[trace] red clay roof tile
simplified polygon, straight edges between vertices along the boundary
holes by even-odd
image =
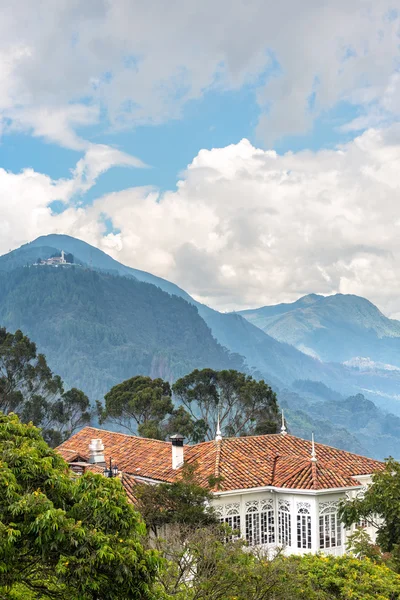
[[[221,477],[218,491],[225,491],[270,486],[291,489],[328,489],[358,486],[358,482],[352,478],[358,475],[365,475],[384,468],[384,463],[321,444],[315,443],[317,462],[311,462],[311,442],[291,435],[274,434],[268,435],[224,439],[219,442],[212,441],[184,447],[185,463],[197,463],[199,477],[202,483],[206,484],[211,476]],[[88,445],[92,438],[101,438],[104,444],[106,462],[111,457],[124,474],[143,477],[161,481],[172,482],[180,474],[181,470],[172,470],[171,446],[169,442],[148,439],[86,427],[59,446],[58,451],[69,463],[72,456],[84,456],[88,454]]]

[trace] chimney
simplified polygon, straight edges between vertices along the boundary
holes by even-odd
[[[105,465],[104,448],[103,444],[102,439],[98,438],[96,439],[92,439],[89,445],[89,464],[96,464]]]
[[[184,462],[184,452],[183,443],[184,437],[180,434],[174,434],[176,435],[170,436],[170,438],[172,445],[172,468],[175,470],[182,466]]]

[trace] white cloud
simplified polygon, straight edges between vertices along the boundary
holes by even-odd
[[[136,167],[146,166],[138,159],[106,145],[90,144],[83,157],[78,162],[70,178],[55,180],[44,174],[38,173],[31,169],[25,169],[19,173],[13,173],[0,168],[0,254],[45,233],[71,231],[78,229],[80,220],[84,220],[84,234],[89,237],[93,230],[94,240],[104,233],[104,225],[97,212],[91,212],[90,206],[82,209],[75,200],[91,188],[102,173],[115,166]],[[55,200],[64,203],[66,210],[60,214],[53,214],[51,205]],[[93,215],[93,223],[87,222]]]
[[[210,88],[233,89],[249,83],[254,87],[262,111],[258,131],[268,141],[287,133],[298,133],[309,129],[314,118],[343,99],[355,101],[368,111],[372,109],[371,102],[389,117],[399,115],[398,92],[389,99],[399,58],[399,20],[392,10],[392,0],[333,0],[317,4],[311,0],[284,0],[280,2],[225,0],[194,3],[181,0],[171,4],[156,0],[146,4],[122,0],[56,0],[43,0],[40,4],[25,0],[16,0],[12,4],[1,1],[0,40],[0,109],[5,117],[15,119],[19,125],[32,129],[33,133],[72,147],[80,147],[81,140],[74,130],[94,117],[92,111],[101,109],[114,126],[161,121],[179,116],[186,102],[200,97]],[[272,57],[279,65],[272,78],[265,75],[273,64]],[[372,89],[374,98],[367,98]]]
[[[247,140],[221,149],[202,150],[189,166],[176,191],[159,194],[152,189],[136,188],[104,196],[94,203],[89,216],[107,214],[120,231],[116,236],[110,234],[105,241],[100,234],[90,240],[122,262],[167,278],[179,284],[195,297],[220,309],[231,309],[294,300],[300,295],[313,292],[326,294],[336,292],[360,294],[374,301],[389,314],[399,311],[398,284],[400,276],[400,218],[398,199],[400,184],[400,126],[393,126],[385,130],[371,130],[342,148],[331,151],[288,153],[284,156],[254,148]],[[82,223],[90,222],[83,216],[79,232],[85,238]]]
[[[89,145],[86,141],[77,135],[75,131],[76,128],[83,127],[97,123],[99,119],[99,111],[97,107],[78,104],[73,104],[65,106],[44,106],[19,108],[11,110],[6,113],[10,124],[4,129],[8,132],[19,131],[27,132],[36,137],[43,137],[46,141],[55,143],[67,148],[79,151],[85,150]]]
[[[337,292],[358,294],[372,300],[389,315],[399,314],[398,283],[400,276],[400,216],[399,207],[400,173],[400,126],[393,125],[383,130],[369,130],[349,144],[335,150],[307,151],[282,155],[255,148],[246,140],[224,148],[200,151],[179,181],[176,190],[161,194],[153,188],[133,188],[101,197],[90,206],[82,207],[70,202],[76,192],[94,181],[107,166],[130,159],[103,148],[93,148],[75,170],[70,180],[51,181],[48,177],[29,170],[17,175],[0,171],[0,251],[4,252],[41,234],[56,231],[74,235],[100,247],[124,263],[170,279],[204,302],[223,310],[295,300],[300,295],[312,292],[327,294]],[[55,199],[63,199],[69,208],[60,215],[52,215],[48,204]],[[106,233],[104,217],[110,218],[118,233]]]

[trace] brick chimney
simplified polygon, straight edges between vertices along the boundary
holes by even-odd
[[[105,465],[104,446],[101,438],[92,439],[89,445],[89,464],[96,464]]]
[[[170,437],[172,447],[172,468],[175,470],[179,468],[183,465],[184,461],[184,452],[183,443],[184,437],[180,434],[176,434]]]

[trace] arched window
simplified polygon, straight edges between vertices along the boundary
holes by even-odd
[[[245,518],[245,524],[246,530],[245,532],[247,541],[250,546],[260,545],[260,513],[259,513],[257,504],[250,504],[247,508]]]
[[[240,519],[240,503],[233,503],[223,506],[219,506],[215,508],[216,512],[219,516],[220,522],[228,525],[232,532],[228,537],[227,535],[226,541],[237,539],[240,535],[241,524]]]
[[[275,520],[274,509],[272,499],[267,501],[261,501],[260,526],[260,534],[261,544],[268,544],[275,543]]]
[[[278,543],[283,546],[291,546],[291,523],[290,504],[288,501],[279,499],[278,502]]]
[[[272,544],[275,543],[275,520],[273,500],[269,498],[261,501],[250,501],[246,502],[245,527],[245,536],[248,543],[251,546]]]
[[[301,502],[297,504],[297,547],[303,549],[311,549],[312,546],[311,541],[311,505],[305,502]]]
[[[342,526],[337,514],[338,504],[334,502],[328,502],[326,503],[320,503],[319,510],[319,547],[322,549],[334,548],[342,545]]]

